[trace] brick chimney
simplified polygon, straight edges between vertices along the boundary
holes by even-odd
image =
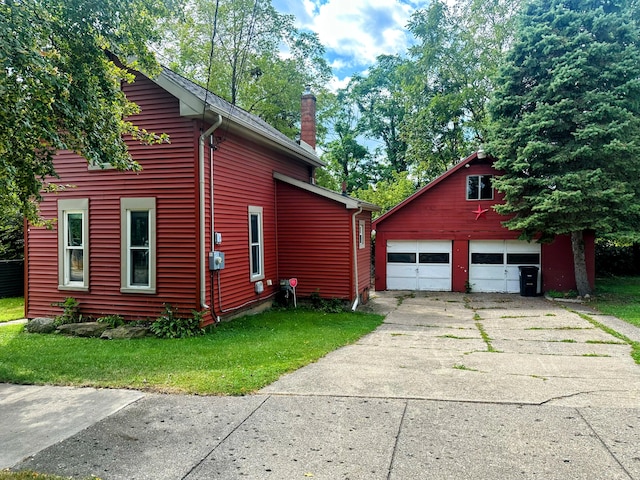
[[[308,84],[301,100],[301,129],[300,136],[301,142],[304,142],[315,150],[316,146],[316,97],[311,92],[310,87]]]

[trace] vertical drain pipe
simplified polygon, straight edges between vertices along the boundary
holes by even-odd
[[[205,194],[204,149],[205,140],[222,124],[222,115],[216,114],[218,118],[212,126],[199,136],[199,162],[198,166],[199,172],[199,200],[200,216],[199,220],[200,250],[200,304],[202,308],[207,310],[211,308],[206,302],[206,281],[207,253],[205,247]],[[211,235],[213,235],[213,220],[212,223],[212,230]],[[213,206],[213,197],[211,200]],[[213,211],[211,213],[213,219]]]
[[[362,207],[359,207],[359,210],[352,215],[352,225],[354,238],[353,247],[354,258],[355,276],[355,298],[354,302],[352,306],[352,311],[355,311],[358,306],[359,302],[359,289],[358,266],[358,244],[359,238],[358,231],[356,228],[356,217],[363,211]]]

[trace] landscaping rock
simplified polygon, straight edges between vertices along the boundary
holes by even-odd
[[[28,321],[25,328],[27,332],[34,333],[51,333],[55,331],[56,327],[54,324],[54,319],[46,317],[38,317]]]
[[[101,336],[102,339],[130,339],[143,338],[149,334],[149,330],[147,327],[133,326],[127,326],[125,325],[104,331]]]
[[[84,323],[78,323],[66,324],[59,326],[57,330],[61,333],[67,335],[85,337],[100,337],[105,330],[110,327],[107,323],[93,322],[86,322]]]

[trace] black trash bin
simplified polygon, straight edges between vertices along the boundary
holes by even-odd
[[[520,296],[537,296],[538,274],[539,268],[536,266],[519,266],[520,274]]]

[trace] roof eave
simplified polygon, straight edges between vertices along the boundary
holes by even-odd
[[[350,197],[319,186],[301,181],[274,171],[273,178],[275,179],[328,199],[343,204],[348,210],[354,210],[362,208],[362,210],[371,211],[378,211],[382,210],[379,206]]]
[[[180,115],[189,118],[203,118],[210,123],[216,120],[219,114],[229,122],[228,129],[234,132],[241,133],[253,140],[268,145],[285,154],[293,156],[314,167],[324,167],[324,163],[316,154],[291,141],[285,141],[264,131],[258,129],[229,112],[209,104],[205,110],[204,106],[205,102],[196,95],[175,82],[167,76],[163,70],[153,81],[180,101]]]

